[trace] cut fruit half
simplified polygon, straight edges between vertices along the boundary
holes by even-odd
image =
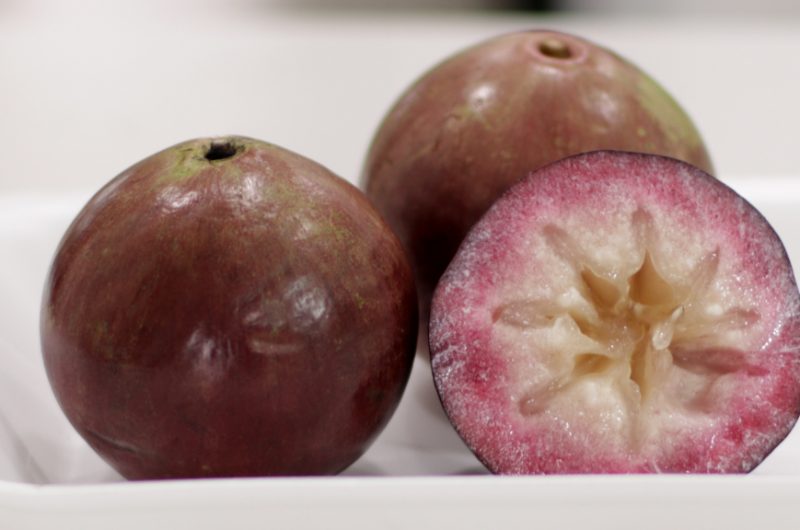
[[[787,255],[777,235],[760,213],[725,185],[695,167],[667,157],[620,152],[600,151],[567,158],[534,172],[504,195],[471,231],[435,291],[430,327],[432,366],[436,387],[451,422],[473,452],[494,473],[748,472],[759,464],[789,432],[800,413],[800,297]]]

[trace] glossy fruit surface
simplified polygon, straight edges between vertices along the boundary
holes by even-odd
[[[387,422],[398,403],[410,372],[416,338],[416,302],[412,273],[401,244],[359,191],[315,162],[273,145],[240,136],[188,141],[148,157],[116,177],[90,200],[63,236],[46,283],[41,316],[42,348],[48,375],[60,405],[76,429],[102,456],[127,478],[318,474],[338,472],[358,458]]]
[[[469,228],[505,190],[532,170],[570,155],[592,150],[611,149],[653,153],[682,159],[713,173],[711,162],[699,133],[687,115],[665,90],[630,62],[608,50],[576,36],[549,31],[526,31],[503,35],[475,45],[442,62],[410,86],[389,111],[374,138],[364,166],[362,186],[411,253],[424,304]]]
[[[432,365],[437,390],[450,420],[478,457],[495,473],[747,472],[757,466],[789,432],[800,413],[800,296],[785,249],[767,221],[741,197],[713,177],[685,163],[660,156],[615,152],[594,152],[568,158],[542,168],[509,190],[473,228],[437,287],[433,300],[430,333]]]

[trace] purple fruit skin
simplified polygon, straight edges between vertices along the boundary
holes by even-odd
[[[413,275],[402,245],[359,191],[318,164],[279,147],[248,138],[230,137],[219,140],[199,139],[180,144],[141,161],[111,181],[90,200],[63,237],[46,281],[41,314],[41,341],[48,377],[62,410],[86,441],[125,477],[135,479],[232,476],[334,474],[356,461],[385,425],[398,404],[409,376],[415,348],[417,319]],[[235,146],[234,156],[206,160],[211,144]]]
[[[697,129],[672,97],[637,67],[610,51],[578,37],[551,31],[522,31],[484,41],[449,58],[425,74],[402,95],[384,119],[367,154],[361,181],[361,186],[410,251],[425,312],[434,286],[471,226],[506,189],[533,170],[570,155],[593,150],[612,149],[659,154],[687,161],[713,174],[712,163]]]

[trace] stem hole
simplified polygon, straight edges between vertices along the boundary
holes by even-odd
[[[548,38],[539,42],[538,46],[539,52],[548,57],[558,59],[567,59],[573,56],[572,49],[562,40],[554,38]]]
[[[223,140],[221,141],[212,141],[205,155],[206,160],[211,161],[221,160],[229,158],[235,155],[238,151],[237,147],[231,140]]]

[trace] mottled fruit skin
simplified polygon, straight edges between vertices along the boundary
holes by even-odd
[[[424,310],[429,296],[467,231],[505,190],[532,170],[569,155],[605,148],[659,154],[683,159],[713,174],[712,163],[694,124],[668,93],[638,68],[607,49],[571,35],[549,31],[525,31],[500,36],[471,47],[442,62],[409,87],[385,117],[374,138],[362,174],[362,186],[411,253]]]
[[[359,457],[384,426],[398,404],[410,372],[416,340],[416,299],[411,269],[401,244],[357,189],[314,162],[276,146],[243,137],[191,140],[158,153],[122,172],[93,197],[70,226],[60,244],[46,282],[41,313],[41,341],[47,373],[58,401],[75,428],[104,459],[129,479],[226,476],[336,474]]]

